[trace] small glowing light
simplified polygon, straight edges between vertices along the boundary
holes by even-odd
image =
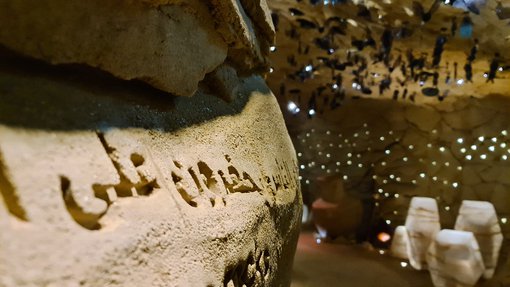
[[[421,173],[418,175],[422,178],[425,178],[426,174],[425,173]]]
[[[450,164],[449,162],[445,162],[444,165],[448,167]]]
[[[391,237],[388,233],[384,232],[380,232],[377,236],[378,240],[384,243],[389,241],[391,238]]]
[[[302,180],[303,177],[301,176],[299,176],[299,180]]]
[[[448,180],[443,180],[443,184],[446,185],[448,185]]]
[[[480,136],[479,138],[478,136],[478,140],[481,142],[484,142],[485,138],[484,136]]]
[[[458,79],[457,82],[458,85],[463,85],[464,81],[464,79]]]
[[[437,165],[437,162],[436,161],[432,161],[432,165],[435,166]]]
[[[308,180],[306,180],[305,183],[308,184],[311,182]]]
[[[437,181],[437,176],[433,176],[432,179],[433,181]]]
[[[476,145],[472,145],[470,148],[473,150],[477,150],[477,146]]]
[[[472,156],[470,155],[466,155],[465,159],[466,157],[466,160],[471,160],[472,158]]]
[[[385,154],[389,155],[391,152],[390,150],[385,150]]]
[[[465,153],[467,151],[466,148],[462,148],[460,149],[461,153]]]
[[[360,162],[358,165],[359,168],[362,168],[363,166],[362,162],[361,164]]]
[[[329,54],[333,54],[335,51],[335,50],[331,48],[328,50]]]
[[[314,113],[316,113],[314,109],[310,109],[308,112],[309,115],[312,116],[316,114]]]
[[[391,224],[391,220],[386,220],[386,222],[385,220],[386,224],[390,225]]]
[[[506,147],[506,143],[501,143],[500,146],[501,148],[505,148]]]
[[[396,177],[396,181],[399,182],[401,181],[401,178],[400,177]]]
[[[357,158],[361,158],[361,154],[357,154],[356,156]]]
[[[437,134],[437,130],[435,129],[433,129],[432,132],[433,134]]]
[[[410,145],[408,146],[409,150],[413,150],[414,148],[414,146],[412,145]]]
[[[486,73],[485,72],[483,76],[486,78],[488,77],[488,74]]]
[[[395,177],[395,175],[391,174],[389,176],[390,179],[394,179]]]
[[[417,184],[417,182],[414,178],[411,182],[414,184]]]
[[[457,182],[453,182],[452,185],[454,188],[457,188],[459,184]]]
[[[489,151],[494,152],[495,151],[495,147],[493,146],[489,146],[488,150],[489,148]]]
[[[384,179],[383,182],[383,184],[387,184],[388,182],[388,180]]]
[[[379,254],[384,255],[385,253],[385,251],[381,249],[380,251],[379,249]]]
[[[432,146],[431,142],[430,144],[429,142],[427,145],[427,148],[431,148]]]
[[[382,162],[381,163],[382,166],[386,166],[386,162],[384,161]]]
[[[288,110],[292,113],[295,114],[299,112],[300,110],[298,106],[292,101],[289,101],[288,105],[287,106]]]
[[[458,171],[462,171],[463,167],[462,169],[462,166],[458,166],[457,169]]]
[[[321,165],[321,169],[325,170],[323,169],[325,169],[325,165]]]
[[[334,89],[338,89],[338,83],[337,85],[336,83],[332,85],[333,90]]]
[[[406,162],[408,161],[408,158],[407,157],[403,157],[403,161]]]
[[[348,153],[347,155],[349,158],[352,157],[352,153]]]
[[[490,140],[495,143],[497,142],[497,138],[495,137],[494,137]]]
[[[464,139],[462,138],[458,138],[457,141],[457,143],[462,144],[464,141]]]
[[[395,194],[394,196],[395,198],[399,198],[399,194]]]
[[[501,217],[501,222],[502,224],[506,224],[508,220],[506,219],[508,218],[503,217],[502,219]]]
[[[359,134],[358,133],[354,133],[353,136],[354,138],[355,136],[355,138],[359,136]]]
[[[303,171],[305,169],[305,165],[300,165],[300,167]]]
[[[373,180],[374,178],[374,180],[378,178],[377,175],[373,175],[372,178]]]
[[[272,73],[274,72],[274,68],[272,67],[270,67],[269,72]]]
[[[451,210],[450,209],[450,206],[446,206],[443,208],[447,211]]]
[[[438,149],[442,152],[446,151],[445,150],[445,147],[441,147]]]
[[[346,175],[344,175],[343,178],[344,180],[348,180],[348,176]]]
[[[305,71],[310,72],[313,70],[313,66],[312,65],[308,65],[306,66],[305,67]]]
[[[419,84],[421,86],[423,86],[425,82],[424,81],[420,81]]]
[[[275,52],[276,50],[276,46],[271,46],[270,49],[271,52]]]
[[[347,165],[351,165],[352,163],[351,159],[350,161],[349,159],[347,162]]]
[[[326,153],[326,157],[329,158],[332,156],[328,153],[327,155]]]
[[[400,263],[401,267],[404,268],[408,266],[408,263],[404,261],[403,261],[401,262]]]
[[[380,189],[379,187],[378,192],[382,194],[384,191],[381,187]]]
[[[380,139],[380,141],[384,141],[385,140],[384,136],[382,136],[378,139]]]
[[[501,159],[503,160],[507,160],[508,158],[508,156],[506,155],[502,155]]]
[[[498,71],[502,72],[503,71],[503,67],[499,67],[498,70]]]
[[[336,162],[336,165],[339,166],[340,166],[340,162]]]
[[[507,131],[506,130],[502,130],[501,133],[502,135],[506,136],[507,135]]]
[[[484,160],[488,157],[487,156],[486,154],[482,154],[481,156],[480,154],[480,159]]]

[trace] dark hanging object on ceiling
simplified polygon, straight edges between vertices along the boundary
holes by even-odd
[[[308,29],[316,29],[318,28],[316,24],[312,22],[305,19],[297,19],[298,22],[301,28]]]
[[[371,16],[370,11],[365,5],[358,5],[358,11],[357,16],[360,17],[367,18],[365,19],[371,20]]]
[[[279,16],[278,14],[273,12],[272,14],[271,12],[271,17],[276,31],[278,31],[279,20]]]
[[[303,16],[304,14],[303,12],[298,9],[294,8],[289,8],[289,12],[290,12],[292,16]]]
[[[430,21],[431,18],[433,14],[434,13],[438,10],[442,1],[440,0],[434,0],[434,2],[428,11],[425,11],[425,10],[422,4],[420,2],[422,1],[413,1],[413,10],[415,14],[416,15],[420,17],[422,21],[426,23],[426,22]]]
[[[372,94],[372,90],[370,88],[363,86],[361,91],[362,91],[363,94],[370,95]]]
[[[438,96],[439,92],[439,89],[432,87],[427,87],[422,89],[422,94],[429,97],[433,97]]]
[[[510,7],[503,7],[503,6],[500,0],[496,8],[496,13],[498,17],[500,20],[504,20],[510,18]]]

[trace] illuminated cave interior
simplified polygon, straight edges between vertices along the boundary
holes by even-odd
[[[510,1],[401,1],[397,0],[365,1],[313,1],[275,0],[269,2],[277,31],[276,44],[271,47],[271,66],[267,81],[278,99],[297,153],[304,204],[303,235],[298,247],[293,286],[313,286],[312,274],[320,274],[323,286],[372,286],[370,282],[377,280],[379,286],[433,286],[427,271],[414,271],[407,258],[399,259],[391,255],[391,246],[396,228],[405,224],[411,199],[415,197],[434,198],[437,203],[441,229],[454,229],[463,200],[486,201],[493,204],[504,239],[495,276],[491,279],[480,279],[476,286],[510,286],[510,267],[508,259],[510,232],[510,140],[509,95]],[[352,268],[347,261],[359,262],[344,246],[355,242],[383,258],[380,265]],[[372,269],[376,274],[357,281],[349,273],[370,273]],[[384,272],[400,272],[402,277],[399,281]],[[342,254],[350,254],[347,260],[336,259]],[[314,246],[316,254],[309,250],[306,244]],[[321,262],[318,254],[328,258]],[[327,261],[338,262],[338,268]],[[320,263],[324,267],[310,267]]]

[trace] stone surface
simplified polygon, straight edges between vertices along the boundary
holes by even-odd
[[[408,121],[415,125],[420,129],[424,131],[429,132],[437,126],[441,119],[441,115],[436,111],[432,108],[422,107],[411,105],[405,109],[405,116]]]
[[[285,286],[289,284],[291,267],[299,229],[302,206],[295,153],[276,101],[262,78],[253,76],[240,79],[237,96],[227,103],[213,90],[201,89],[192,97],[175,97],[138,83],[124,81],[89,68],[60,67],[1,54],[0,67],[0,216],[0,286],[214,286]]]
[[[445,229],[437,233],[427,252],[427,260],[433,283],[435,287],[464,287],[475,286],[484,271],[484,266],[482,257],[475,236],[470,232]]]
[[[501,249],[503,238],[494,206],[489,202],[464,200],[459,210],[459,214],[455,224],[455,230],[466,231],[473,233],[478,243],[485,267],[484,278],[489,279],[493,277],[498,261],[500,249]]]
[[[438,209],[436,200],[432,198],[418,197],[413,197],[411,201],[405,223],[405,227],[408,232],[409,240],[409,245],[408,254],[411,265],[417,270],[427,269],[426,255],[428,247],[440,228]]]
[[[392,256],[403,259],[409,259],[408,252],[407,254],[409,247],[409,238],[408,233],[405,226],[397,226],[394,233],[393,237],[390,251],[391,251]]]
[[[237,0],[221,0],[213,1],[212,7],[201,1],[160,1],[156,0],[138,1],[111,0],[107,1],[59,1],[9,1],[0,3],[0,24],[4,28],[0,32],[0,44],[19,53],[55,64],[82,64],[101,69],[123,79],[130,80],[134,79],[143,81],[154,87],[176,95],[191,96],[196,92],[199,82],[209,73],[213,71],[229,57],[245,76],[267,70],[266,58],[268,51],[274,40],[274,29],[265,0],[256,1],[247,7]]]

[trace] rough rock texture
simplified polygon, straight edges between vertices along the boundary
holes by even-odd
[[[432,242],[427,254],[427,261],[429,266],[432,279],[435,287],[467,287],[474,286],[485,270],[482,257],[476,240],[473,233],[469,232],[445,229],[439,232]]]
[[[403,259],[409,259],[408,253],[407,253],[409,246],[409,238],[407,230],[405,226],[401,225],[396,227],[393,237],[390,251],[392,256]]]
[[[255,68],[242,67],[232,61],[224,35],[215,30],[219,22],[229,22],[232,18],[218,18],[207,10],[223,11],[219,5],[208,6],[201,1],[93,1],[1,1],[0,6],[0,44],[8,48],[0,51],[0,230],[0,286],[288,286],[301,216],[302,203],[295,152],[275,98]],[[264,0],[248,9],[250,17],[263,17]],[[246,61],[256,63],[264,60],[262,50],[258,55],[245,53]],[[256,39],[261,35],[271,35],[267,28],[253,34],[253,40],[267,43],[269,39]],[[83,64],[53,66],[43,62],[55,64]],[[125,79],[140,79],[148,84]]]
[[[0,204],[0,286],[75,286],[219,286],[231,282],[236,286],[274,286],[287,285],[299,226],[301,201],[295,155],[274,97],[261,79],[256,77],[244,78],[237,98],[229,104],[211,95],[200,92],[191,98],[173,98],[152,89],[87,71],[62,71],[38,64],[15,62],[0,69],[0,83],[2,99],[0,106],[0,190],[3,204]]]
[[[477,240],[483,258],[485,269],[483,277],[489,279],[493,277],[497,265],[503,239],[500,227],[494,206],[489,202],[485,202],[464,200],[459,210],[459,215],[457,218],[454,229],[463,231],[472,232]]]
[[[414,197],[410,203],[409,209],[405,224],[409,239],[408,250],[408,257],[413,268],[420,270],[427,269],[427,262],[426,258],[427,250],[429,246],[441,228],[439,220],[438,208],[435,199],[420,197]]]
[[[229,55],[245,65],[238,66],[245,76],[263,70],[266,55],[274,37],[271,33],[272,24],[266,16],[269,12],[264,0],[259,1],[259,5],[250,5],[248,15],[239,1],[218,1],[211,7],[202,1],[130,1],[120,0],[98,1],[75,1],[60,0],[56,1],[1,1],[0,6],[0,23],[3,27],[0,32],[0,44],[23,54],[56,64],[82,64],[101,69],[123,79],[136,79],[144,81],[157,88],[176,95],[190,96],[194,94],[200,81],[222,63]],[[255,27],[253,21],[260,23],[261,28]]]

